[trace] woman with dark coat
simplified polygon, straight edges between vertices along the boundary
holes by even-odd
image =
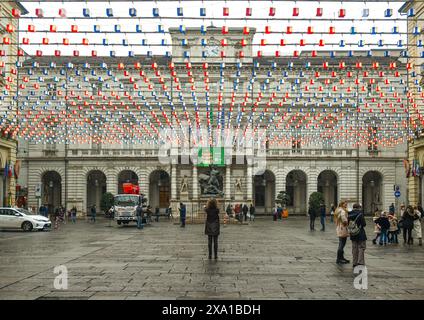
[[[208,241],[209,259],[213,258],[212,257],[212,241],[214,248],[214,258],[217,259],[218,245],[218,237],[220,233],[219,210],[217,207],[217,203],[216,199],[210,199],[205,207],[205,211],[207,215],[205,226],[205,234],[208,235]]]
[[[414,225],[414,211],[413,207],[409,205],[405,211],[404,212],[401,218],[402,222],[404,245],[406,244],[411,245],[413,244],[412,236],[412,232]]]

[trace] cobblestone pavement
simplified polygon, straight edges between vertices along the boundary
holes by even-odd
[[[165,220],[146,227],[142,232],[133,226],[118,227],[114,223],[110,228],[107,221],[101,220],[94,225],[81,220],[75,225],[68,224],[50,232],[40,232],[0,231],[0,299],[326,299],[424,299],[424,248],[417,245],[410,247],[401,245],[375,246],[369,240],[366,255],[368,271],[368,290],[358,290],[353,287],[354,275],[351,264],[341,266],[335,265],[335,254],[338,240],[335,236],[334,225],[328,223],[326,232],[308,230],[308,219],[301,217],[291,217],[287,220],[274,222],[269,218],[258,219],[248,225],[229,225],[221,228],[219,257],[217,261],[207,259],[207,243],[203,225],[187,225],[185,229]],[[53,286],[55,275],[53,269],[59,265],[65,265],[69,272],[68,290],[55,290]],[[351,258],[351,245],[349,240],[346,249],[346,258]],[[373,235],[370,221],[367,228],[370,239]]]

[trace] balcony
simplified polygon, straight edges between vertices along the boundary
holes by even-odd
[[[68,158],[79,157],[94,157],[92,158],[99,157],[159,157],[159,150],[147,149],[68,149]]]

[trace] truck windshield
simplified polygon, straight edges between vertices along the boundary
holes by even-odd
[[[120,206],[134,206],[138,205],[138,203],[139,197],[137,196],[124,195],[120,196],[115,196],[114,201],[115,205]]]

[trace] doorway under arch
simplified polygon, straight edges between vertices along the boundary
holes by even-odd
[[[61,200],[62,192],[62,179],[59,173],[55,171],[46,171],[42,176],[42,200],[43,204],[47,206],[49,214],[53,214],[55,209],[62,205],[62,198]]]
[[[256,210],[257,214],[272,214],[274,210],[275,206],[275,176],[270,170],[266,170],[262,175],[254,175],[254,203]]]
[[[170,203],[170,193],[171,189],[170,182],[170,176],[166,171],[162,170],[155,170],[150,174],[149,179],[149,203],[153,209],[157,208],[161,209],[165,209],[169,207]]]
[[[378,210],[383,210],[382,204],[383,204],[382,194],[383,188],[382,189],[383,178],[381,174],[377,171],[369,171],[364,174],[362,181],[362,197],[363,203],[362,203],[364,214],[373,214],[375,210],[380,209]]]
[[[328,212],[333,204],[336,208],[338,204],[338,182],[337,175],[334,171],[330,170],[324,170],[318,175],[317,184],[317,190],[322,193],[324,197],[324,202]]]
[[[86,200],[87,212],[89,212],[89,209],[94,205],[96,205],[98,212],[100,209],[100,205],[102,196],[106,191],[106,175],[102,171],[98,170],[91,170],[87,175],[87,182],[86,186],[87,190],[87,196]]]
[[[292,211],[294,213],[306,213],[307,197],[307,178],[306,173],[301,170],[292,170],[287,174],[286,179],[286,192],[290,197],[290,201],[288,205],[289,211]]]

